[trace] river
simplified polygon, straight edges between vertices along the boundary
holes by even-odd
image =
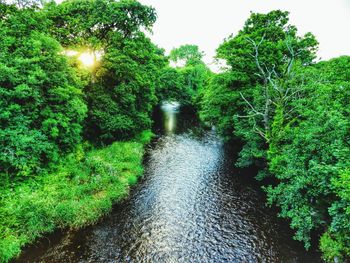
[[[320,262],[319,254],[315,252],[305,252],[301,244],[291,239],[292,234],[287,223],[277,218],[275,211],[265,206],[265,197],[258,185],[241,171],[233,168],[235,155],[230,147],[226,147],[213,131],[204,132],[200,130],[194,117],[190,114],[180,112],[178,104],[164,104],[161,112],[155,117],[158,121],[155,129],[159,136],[149,147],[145,160],[145,173],[138,185],[134,187],[128,199],[114,207],[112,213],[95,225],[78,231],[59,231],[41,240],[37,244],[26,249],[18,262],[180,262],[308,262]]]

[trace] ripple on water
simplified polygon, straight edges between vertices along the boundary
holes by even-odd
[[[111,215],[97,225],[78,232],[64,244],[53,246],[40,259],[45,262],[95,262],[252,262],[318,262],[306,257],[303,249],[290,240],[290,235],[281,233],[284,229],[273,213],[264,206],[264,200],[259,192],[237,180],[232,171],[233,161],[224,152],[222,142],[212,134],[208,133],[200,139],[187,135],[170,135],[161,137],[150,151],[146,166],[144,180],[133,190],[130,198],[115,208]]]

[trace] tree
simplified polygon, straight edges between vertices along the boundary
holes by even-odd
[[[194,65],[198,64],[203,63],[202,61],[203,55],[204,57],[204,52],[200,51],[198,46],[196,45],[192,45],[186,44],[188,45],[183,45],[178,48],[175,48],[171,50],[169,57],[174,63],[183,61],[185,67],[186,66]]]
[[[213,79],[203,97],[201,115],[204,120],[213,122],[226,138],[237,138],[244,142],[237,164],[241,166],[258,165],[260,169],[258,180],[269,176],[275,179],[265,187],[269,203],[277,205],[281,210],[280,215],[291,220],[291,227],[296,230],[295,238],[304,242],[306,247],[310,247],[310,238],[312,230],[328,228],[321,244],[327,258],[336,255],[340,257],[348,253],[346,249],[349,243],[345,237],[349,232],[345,207],[347,200],[339,182],[343,183],[348,165],[349,147],[348,95],[349,87],[348,58],[343,58],[313,65],[317,43],[313,35],[309,33],[302,37],[298,37],[296,28],[288,24],[288,12],[274,11],[267,14],[252,14],[238,35],[229,37],[217,50],[219,58],[225,59],[230,68],[227,72],[220,74]]]
[[[281,81],[289,76],[293,65],[297,60],[304,65],[309,65],[315,57],[315,52],[318,44],[314,37],[311,33],[307,33],[304,37],[297,36],[297,31],[296,27],[288,24],[288,12],[283,12],[278,10],[265,14],[256,14],[252,13],[250,18],[246,22],[243,29],[239,32],[237,36],[228,38],[218,49],[218,58],[225,59],[232,69],[232,71],[242,71],[246,74],[250,74],[250,81],[249,85],[255,86],[254,89],[259,89],[261,94],[259,97],[264,98],[262,102],[257,105],[241,91],[240,93],[241,99],[245,101],[249,116],[255,119],[254,121],[258,125],[253,129],[262,136],[264,140],[268,141],[271,125],[271,120],[270,116],[274,106],[272,105],[278,103],[283,104],[285,100],[289,100],[289,90],[285,89]]]
[[[112,45],[105,49],[105,54],[101,62],[101,66],[97,69],[95,82],[85,89],[87,95],[89,108],[88,131],[89,136],[96,137],[105,142],[110,142],[117,139],[129,138],[145,129],[149,129],[151,124],[151,117],[152,110],[157,101],[155,92],[156,86],[159,80],[160,71],[165,65],[165,58],[162,51],[154,45],[142,32],[131,39],[123,39],[117,32],[113,38]]]
[[[176,101],[184,105],[190,105],[192,101],[192,94],[187,90],[182,77],[178,70],[173,67],[167,66],[162,69],[160,77],[159,83],[156,88],[156,94],[159,101]]]
[[[198,46],[194,45],[183,45],[178,48],[174,48],[170,53],[169,58],[172,62],[176,63],[182,61],[184,65],[176,67],[176,73],[177,85],[172,85],[171,96],[184,105],[196,105],[200,102],[201,91],[206,86],[211,74],[210,70],[208,68],[202,60],[204,53],[200,51]],[[172,80],[167,80],[159,85],[166,87],[160,89],[161,92],[170,91],[165,85]],[[170,94],[161,94],[161,97],[170,99]],[[163,81],[165,76],[171,76],[169,75],[163,75]],[[175,73],[173,70],[173,77]],[[175,97],[174,94],[178,94]]]
[[[350,150],[346,141],[348,134],[349,122],[344,111],[339,106],[341,98],[330,100],[337,92],[333,84],[319,83],[319,78],[312,74],[308,80],[308,86],[303,88],[308,95],[293,102],[295,111],[293,120],[286,118],[282,109],[278,109],[274,118],[273,133],[268,153],[269,165],[269,170],[280,182],[277,186],[266,189],[271,200],[281,207],[281,216],[290,218],[292,227],[297,230],[296,239],[304,241],[309,247],[310,241],[310,231],[324,225],[328,216],[327,208],[332,201],[331,179],[337,177],[340,169],[345,163]]]
[[[9,5],[15,5],[19,8],[23,9],[24,8],[33,8],[42,6],[45,2],[45,0],[0,0],[0,4]]]
[[[41,170],[43,166],[51,161],[58,161],[59,156],[74,149],[81,138],[82,124],[86,114],[86,106],[82,99],[80,83],[66,58],[60,54],[61,50],[60,44],[45,33],[47,23],[41,14],[33,9],[25,9],[21,10],[11,9],[6,19],[1,20],[0,25],[0,142],[0,151],[3,153],[0,158],[0,166],[1,182],[6,183],[15,176],[19,178],[31,175]]]
[[[102,49],[107,45],[114,45],[109,41],[114,38],[108,35],[113,35],[117,32],[121,34],[124,38],[129,38],[138,33],[143,28],[149,31],[156,20],[156,14],[154,8],[143,5],[135,0],[123,0],[119,1],[109,0],[75,0],[73,1],[65,1],[58,5],[54,2],[51,2],[45,7],[48,14],[48,18],[53,21],[51,29],[51,34],[65,47],[73,47],[78,48],[82,47],[94,49]]]
[[[236,138],[234,135],[234,117],[239,112],[241,108],[245,106],[243,103],[239,103],[241,98],[238,91],[234,91],[242,85],[237,75],[235,75],[230,72],[225,72],[213,75],[205,89],[203,89],[202,96],[200,102],[200,117],[203,121],[215,126],[223,138],[227,141]],[[242,78],[241,81],[245,81]]]
[[[296,27],[288,24],[288,13],[277,10],[266,14],[258,14],[252,13],[241,31],[235,36],[230,36],[217,50],[217,57],[225,60],[230,68],[228,72],[232,75],[230,82],[231,92],[240,96],[229,96],[233,99],[230,105],[240,105],[234,116],[227,116],[235,121],[229,122],[218,131],[223,134],[235,133],[231,137],[237,136],[245,142],[239,162],[243,167],[254,163],[265,165],[266,153],[270,139],[273,114],[277,105],[284,107],[287,101],[298,95],[298,91],[283,84],[290,75],[293,65],[298,62],[306,66],[313,62],[317,46],[317,42],[312,34],[308,33],[302,37],[298,36]],[[210,104],[205,106],[206,110],[206,119],[210,121]],[[222,110],[221,115],[226,116],[227,113]]]
[[[293,119],[285,118],[283,111],[279,110],[278,114],[275,114],[273,128],[274,138],[271,142],[268,154],[269,158],[269,169],[279,181],[278,185],[267,188],[269,200],[281,207],[281,215],[291,219],[291,226],[297,230],[296,238],[310,244],[310,231],[319,228],[327,230],[322,237],[320,246],[326,259],[332,260],[335,256],[341,258],[349,254],[349,241],[348,237],[350,232],[348,206],[347,186],[349,162],[348,157],[350,153],[349,134],[350,123],[348,119],[349,107],[350,84],[349,57],[342,57],[326,62],[321,62],[312,67],[300,68],[295,74],[291,85],[301,87],[305,95],[292,102],[294,108]]]
[[[74,1],[66,1],[58,5],[51,3],[46,6],[47,17],[53,22],[49,32],[58,39],[66,48],[75,50],[86,49],[103,54],[101,61],[91,71],[91,81],[84,89],[89,108],[85,131],[86,137],[98,143],[109,143],[117,139],[129,138],[144,129],[150,128],[151,122],[151,111],[157,100],[155,93],[155,87],[158,82],[161,68],[165,66],[165,57],[162,50],[155,46],[141,31],[145,29],[149,31],[156,19],[155,10],[151,7],[145,6],[134,0],[124,0],[118,1],[104,0]]]

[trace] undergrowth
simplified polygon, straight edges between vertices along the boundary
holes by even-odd
[[[127,196],[131,185],[135,184],[143,172],[142,161],[144,146],[152,136],[150,132],[144,132],[133,141],[123,142],[116,142],[109,146],[101,149],[93,149],[85,152],[81,146],[74,155],[67,156],[53,171],[44,173],[8,188],[0,190],[0,262],[6,262],[20,253],[22,247],[32,242],[37,238],[58,228],[79,228],[95,222],[102,216],[108,213],[111,209],[113,204]]]

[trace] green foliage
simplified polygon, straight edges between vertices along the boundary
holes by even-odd
[[[111,209],[112,204],[126,196],[130,186],[135,184],[142,173],[143,146],[150,141],[153,135],[150,131],[141,132],[152,124],[150,117],[153,107],[157,102],[156,91],[163,68],[168,64],[163,51],[154,45],[141,30],[149,30],[157,18],[154,9],[133,0],[69,0],[57,5],[53,0],[39,10],[39,0],[13,1],[11,5],[0,2],[0,196],[0,262],[6,262],[19,253],[22,247],[58,227],[81,227],[94,222]],[[61,45],[68,49],[98,52],[103,55],[102,60],[92,68],[84,69],[77,60],[78,56],[67,59]],[[134,138],[128,142],[115,142],[107,148],[86,151],[89,145],[81,146],[81,134],[84,128],[86,137],[99,144],[111,143],[117,139]]]
[[[135,184],[142,171],[143,143],[136,142],[117,142],[103,149],[95,149],[75,155],[71,154],[55,170],[34,179],[30,179],[11,188],[1,190],[0,209],[0,262],[6,262],[18,254],[23,246],[46,233],[51,232],[58,227],[63,228],[68,227],[79,228],[97,221],[99,217],[109,212],[113,203],[124,198],[127,194],[131,185]],[[146,138],[151,133],[147,132],[140,137]]]
[[[222,85],[214,81],[209,86],[202,103],[202,115],[205,120],[214,122],[220,132],[227,139],[237,136],[245,140],[245,145],[241,154],[240,165],[246,166],[265,156],[263,152],[266,148],[265,142],[268,138],[270,130],[273,108],[271,101],[277,101],[280,96],[275,90],[270,81],[275,75],[279,76],[285,73],[295,60],[301,59],[304,64],[310,63],[314,55],[314,48],[317,43],[311,34],[307,34],[304,38],[298,37],[296,28],[288,24],[288,12],[274,11],[267,14],[252,14],[245,24],[244,28],[235,36],[231,36],[217,49],[217,58],[225,59],[230,68],[227,72],[222,74],[218,78]],[[210,95],[206,97],[206,94],[216,94],[217,100]],[[298,55],[291,55],[297,52]]]
[[[335,257],[344,259],[345,256],[350,257],[350,183],[349,185],[350,179],[349,161],[347,160],[348,164],[346,169],[340,171],[339,176],[335,176],[331,179],[332,187],[333,192],[337,195],[336,199],[331,205],[329,209],[329,213],[332,218],[330,226],[328,230],[321,238],[320,243],[320,247],[323,253],[325,259],[330,261]]]
[[[117,32],[121,34],[124,38],[129,38],[134,34],[139,32],[141,28],[150,29],[156,20],[156,14],[154,8],[143,5],[137,1],[133,0],[123,0],[119,1],[109,0],[69,0],[57,5],[55,2],[51,2],[44,7],[48,17],[52,22],[51,32],[62,45],[66,47],[79,47],[84,46],[94,49],[98,49],[105,46],[107,42],[113,45],[113,39],[109,35],[113,35]]]
[[[234,128],[234,116],[239,110],[239,93],[234,91],[237,86],[237,82],[235,76],[228,72],[224,72],[216,75],[210,80],[209,84],[203,92],[203,96],[200,102],[201,108],[200,114],[200,118],[204,121],[209,123],[215,125],[220,134],[227,140],[231,139],[235,135],[233,134]]]
[[[212,73],[208,67],[202,62],[200,63],[192,63],[182,68],[178,68],[178,72],[179,72],[182,85],[191,98],[190,104],[195,105],[197,108],[203,94],[205,88],[206,89],[210,80],[212,76]]]
[[[142,130],[150,128],[151,124],[150,114],[157,101],[155,93],[156,86],[159,82],[160,70],[165,66],[166,62],[163,51],[157,47],[142,33],[142,29],[150,30],[156,18],[154,9],[133,0],[114,1],[110,0],[77,0],[73,1],[65,1],[58,5],[51,3],[45,6],[45,11],[52,24],[49,32],[54,36],[67,48],[81,50],[87,49],[99,52],[103,55],[102,60],[92,69],[90,82],[84,90],[88,104],[88,118],[86,124],[85,134],[87,138],[98,143],[110,143],[117,139],[131,138]]]
[[[15,6],[19,8],[35,8],[41,6],[46,1],[44,0],[0,0],[0,4],[4,4],[11,5]]]
[[[0,196],[0,262],[7,261],[19,253],[21,248],[43,234],[59,227],[80,227],[93,222],[110,210],[112,204],[126,195],[130,185],[135,184],[142,173],[142,162],[143,145],[151,140],[152,132],[140,132],[151,125],[150,113],[157,102],[155,90],[159,82],[160,72],[167,62],[162,50],[155,46],[141,31],[150,29],[156,18],[154,9],[133,0],[114,1],[110,0],[72,0],[57,4],[52,0],[41,9],[37,7],[38,0],[18,1],[13,5],[0,3]],[[102,60],[92,68],[83,68],[77,59],[79,55],[68,59],[61,45],[68,49],[98,52],[103,55]],[[98,144],[111,143],[116,139],[135,138],[129,142],[116,142],[104,149],[86,152],[81,144],[81,135],[84,129],[87,137]]]
[[[169,66],[162,69],[159,81],[159,83],[156,88],[156,94],[159,101],[177,101],[184,105],[188,105],[191,104],[193,93],[192,91],[187,89],[183,82],[183,78],[177,69],[176,69]]]
[[[140,133],[135,137],[135,141],[139,142],[145,145],[146,144],[150,143],[154,137],[156,135],[150,130],[146,130]]]
[[[324,222],[325,214],[326,211],[322,202],[327,202],[331,193],[330,184],[330,180],[338,174],[340,169],[346,161],[347,157],[350,152],[346,140],[348,134],[349,124],[346,115],[342,114],[342,108],[339,104],[339,101],[330,101],[332,88],[319,85],[317,91],[317,98],[311,99],[308,97],[304,105],[299,105],[298,112],[302,121],[295,121],[292,127],[284,131],[283,137],[275,142],[277,151],[270,153],[270,169],[281,182],[288,181],[288,192],[291,195],[286,195],[286,186],[282,184],[268,191],[270,196],[281,206],[283,216],[292,218],[292,225],[298,229],[298,239],[309,238],[309,233],[311,229],[316,227]],[[308,244],[309,240],[303,240]],[[293,220],[299,221],[294,224]],[[300,207],[305,207],[305,211]],[[309,218],[307,221],[305,217]]]
[[[350,57],[345,56],[325,62],[313,64],[318,43],[311,32],[299,37],[296,27],[289,24],[288,13],[279,10],[264,14],[252,13],[241,31],[225,40],[217,50],[217,58],[224,59],[229,67],[227,71],[213,75],[202,61],[204,55],[196,45],[184,45],[171,51],[169,58],[164,56],[164,51],[153,44],[142,31],[150,30],[156,19],[155,10],[134,0],[67,0],[60,4],[50,1],[41,10],[42,0],[0,1],[0,186],[0,261],[6,261],[20,252],[21,247],[57,227],[80,227],[95,221],[110,210],[112,204],[126,195],[130,185],[135,184],[142,171],[141,161],[144,144],[151,140],[152,132],[141,132],[151,126],[151,111],[159,100],[175,100],[184,105],[193,105],[200,108],[200,116],[206,122],[216,126],[217,130],[226,140],[239,139],[244,144],[237,162],[238,166],[256,165],[262,169],[259,178],[273,177],[265,187],[269,203],[280,207],[280,216],[289,219],[297,240],[303,241],[307,249],[311,245],[310,235],[316,229],[324,232],[320,240],[320,247],[326,260],[350,257],[350,119]],[[79,51],[88,50],[102,54],[102,60],[90,69],[79,68],[77,59],[64,57],[62,47]],[[86,151],[87,145],[81,146],[81,134],[84,129],[86,138],[98,144],[111,143],[118,139],[135,138],[130,142],[116,142],[104,149]],[[183,62],[183,67],[170,68],[168,58],[174,63]]]
[[[42,16],[32,9],[16,10],[9,11],[8,18],[0,21],[0,151],[4,154],[0,155],[0,172],[1,184],[6,184],[14,175],[18,177],[31,175],[39,171],[41,167],[51,161],[57,161],[60,155],[73,150],[76,144],[80,142],[80,136],[83,121],[86,115],[86,106],[82,98],[81,86],[66,58],[59,54],[61,50],[59,43],[45,33],[45,23]]]
[[[198,105],[204,89],[207,86],[212,74],[211,72],[201,59],[203,56],[203,52],[200,52],[198,46],[194,45],[184,45],[177,48],[173,49],[168,58],[173,62],[183,61],[184,66],[173,68],[169,66],[164,68],[161,72],[159,84],[156,90],[157,96],[160,101],[177,101],[183,105],[189,105],[196,106]]]
[[[317,48],[317,42],[312,34],[308,33],[301,37],[297,35],[297,30],[295,26],[289,24],[288,12],[283,12],[277,9],[266,14],[252,13],[246,22],[242,30],[235,36],[232,35],[221,44],[217,50],[217,57],[226,60],[227,64],[235,71],[248,74],[251,81],[262,81],[264,74],[257,69],[256,60],[255,56],[257,55],[261,66],[264,70],[274,69],[277,74],[282,74],[287,71],[292,55],[295,60],[300,60],[305,64],[311,63],[315,57],[315,53]],[[258,46],[258,52],[254,49],[254,45]]]
[[[324,254],[325,259],[330,261],[337,257],[343,259],[350,256],[349,250],[350,222],[349,160],[350,152],[350,122],[348,117],[350,109],[350,57],[342,57],[313,65],[317,43],[313,35],[309,33],[302,37],[297,35],[297,29],[288,23],[288,12],[273,11],[267,14],[252,14],[241,31],[235,36],[230,36],[217,50],[217,57],[225,59],[229,67],[227,71],[214,77],[205,91],[201,103],[201,118],[215,125],[220,133],[227,139],[239,139],[244,143],[236,165],[242,166],[257,165],[261,170],[258,179],[264,179],[267,175],[273,178],[265,188],[268,198],[268,203],[277,205],[280,209],[280,216],[289,219],[291,226],[295,231],[295,238],[304,242],[306,248],[310,247],[311,233],[315,230],[325,231],[320,240],[320,247]]]
[[[349,136],[350,123],[348,119],[349,106],[350,79],[347,74],[350,63],[350,58],[343,57],[327,62],[323,62],[313,68],[303,70],[295,75],[292,85],[298,85],[303,91],[303,96],[292,102],[295,117],[288,122],[284,121],[277,121],[274,129],[278,134],[273,134],[270,144],[269,153],[269,169],[281,183],[276,186],[268,188],[269,201],[277,203],[281,208],[281,216],[290,218],[292,227],[297,230],[296,235],[297,239],[302,240],[308,245],[310,241],[310,230],[329,225],[329,234],[343,240],[341,246],[348,246],[348,241],[342,237],[348,236],[350,227],[349,222],[349,217],[346,213],[346,201],[340,189],[336,187],[339,176],[349,165],[348,157],[350,153]],[[325,238],[320,242],[327,242],[320,246],[328,250],[330,243],[323,240],[330,240]],[[334,71],[345,72],[340,75],[334,75]],[[343,255],[347,255],[349,251],[342,250]],[[346,186],[346,178],[342,183]],[[341,199],[334,198],[337,194]]]
[[[155,93],[156,85],[158,82],[160,71],[165,64],[165,59],[161,51],[147,39],[142,32],[130,39],[121,39],[119,34],[115,34],[113,42],[114,44],[105,49],[105,54],[101,62],[101,66],[97,69],[95,82],[85,89],[87,96],[89,108],[88,127],[87,134],[93,138],[97,138],[105,142],[109,142],[118,139],[130,138],[145,129],[149,129],[151,125],[151,120],[150,116],[157,101]]]
[[[342,238],[331,236],[331,234],[327,232],[326,232],[321,236],[320,241],[320,249],[321,249],[323,253],[323,257],[326,261],[327,262],[334,262],[334,259],[337,258],[343,260],[344,260],[343,254],[344,255],[349,255],[349,246],[345,245],[349,242]]]
[[[238,137],[245,142],[238,161],[239,166],[247,166],[253,164],[264,166],[273,117],[275,105],[284,104],[288,99],[285,94],[289,95],[282,81],[289,76],[292,66],[298,62],[307,65],[311,63],[315,55],[317,43],[313,35],[309,33],[302,37],[297,36],[297,29],[288,23],[288,13],[277,10],[266,14],[258,14],[252,13],[241,31],[235,36],[231,36],[222,43],[217,50],[217,57],[225,60],[229,68],[226,72],[221,74],[213,80],[205,92],[201,105],[201,115],[203,119],[214,124],[222,135],[227,139]]]
[[[170,60],[174,61],[175,62],[179,62],[183,61],[185,66],[195,65],[201,63],[203,63],[202,60],[204,53],[200,51],[198,46],[196,45],[192,45],[186,44],[188,45],[183,45],[178,48],[176,48],[172,49],[169,56]]]

